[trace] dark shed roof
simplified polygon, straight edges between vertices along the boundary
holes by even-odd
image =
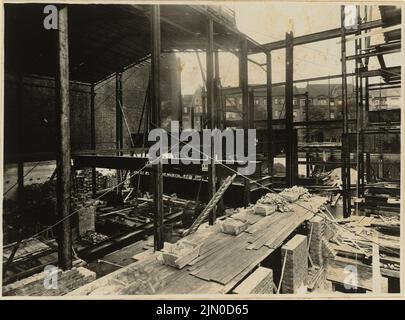
[[[70,76],[71,80],[89,83],[99,81],[119,70],[146,58],[150,52],[150,23],[149,19],[150,5],[78,5],[69,5],[69,34]],[[56,73],[56,58],[57,54],[56,41],[57,34],[55,30],[46,30],[43,26],[44,15],[44,4],[5,4],[5,60],[6,72],[19,72],[27,74],[35,74],[54,77]],[[214,20],[214,43],[222,48],[237,48],[241,34],[232,22],[212,13],[207,7],[186,5],[161,5],[161,16],[162,50],[204,49],[206,45],[206,21],[208,16]],[[254,41],[248,39],[249,49],[257,45]]]

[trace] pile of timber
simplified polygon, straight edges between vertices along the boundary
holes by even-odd
[[[345,219],[339,220],[338,223],[344,225],[344,229],[340,228],[334,237],[330,239],[328,246],[337,254],[333,257],[329,255],[327,270],[327,279],[337,282],[344,279],[345,265],[350,264],[358,267],[360,287],[370,290],[372,290],[372,268],[373,248],[373,244],[378,246],[378,255],[380,271],[383,276],[395,277],[399,277],[400,267],[400,242],[399,233],[393,233],[394,226],[399,228],[399,220],[395,218],[389,218],[381,216],[372,216],[368,217],[362,216],[352,216]]]

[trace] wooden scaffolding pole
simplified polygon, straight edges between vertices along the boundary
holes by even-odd
[[[69,216],[70,212],[71,168],[70,135],[70,115],[69,92],[69,60],[68,37],[68,7],[64,6],[59,9],[58,14],[58,66],[57,89],[57,121],[58,127],[57,160],[57,206],[58,218],[62,221],[59,229],[60,231],[58,239],[58,255],[59,267],[65,270],[72,268],[72,240],[70,218]]]
[[[19,73],[16,85],[16,90],[17,106],[16,110],[17,122],[16,130],[17,144],[17,152],[20,156],[17,165],[17,197],[20,208],[23,208],[24,200],[24,163],[22,155],[23,151],[23,129],[24,131],[23,124],[23,78],[21,73]]]
[[[152,128],[159,128],[161,125],[161,111],[160,88],[160,64],[161,42],[160,17],[160,5],[152,5],[151,24],[151,96],[152,118]],[[154,249],[159,250],[163,248],[163,220],[164,216],[163,197],[163,175],[162,164],[159,160],[153,167],[154,193],[154,202],[155,206],[154,219]]]
[[[206,75],[207,97],[207,107],[209,128],[213,130],[216,124],[215,121],[216,115],[215,104],[214,73],[214,51],[213,28],[213,20],[208,18],[207,23],[207,39],[206,62]],[[208,188],[209,198],[211,199],[214,195],[216,191],[216,173],[215,168],[214,149],[213,138],[211,135],[211,159],[209,167]],[[209,224],[213,225],[216,219],[216,208],[215,206],[209,215]]]

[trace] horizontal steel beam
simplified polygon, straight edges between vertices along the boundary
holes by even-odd
[[[152,165],[148,164],[149,160],[147,157],[116,156],[91,155],[73,155],[74,169],[76,170],[86,168],[104,168],[122,170],[132,170],[136,171],[144,168],[144,171],[149,172],[151,171]],[[199,175],[207,175],[208,172],[203,164],[203,160],[201,159],[200,163],[191,163],[186,165],[181,163],[177,164],[171,163],[163,164],[163,172],[182,175],[188,175],[192,174]],[[219,175],[227,175],[231,174],[240,167],[246,166],[235,161],[230,163],[224,161],[222,166],[219,162],[216,166]],[[256,165],[260,163],[259,161],[255,161]]]
[[[346,60],[351,60],[360,59],[368,57],[378,56],[380,55],[396,53],[401,52],[401,48],[394,48],[396,49],[384,50],[378,50],[371,52],[355,55],[348,56],[347,55]]]
[[[323,41],[332,39],[337,38],[341,36],[341,28],[332,29],[310,34],[293,38],[293,44],[294,46],[307,44],[315,42]],[[386,26],[381,20],[375,20],[364,23],[360,25],[360,30],[362,31],[371,29]],[[286,48],[286,44],[285,40],[281,40],[261,45],[269,51],[274,50]],[[346,31],[346,35],[357,34],[359,30],[351,29]],[[257,50],[256,54],[261,51]]]

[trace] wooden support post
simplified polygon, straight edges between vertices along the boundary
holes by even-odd
[[[249,120],[249,98],[248,75],[248,58],[247,41],[246,37],[241,39],[239,62],[239,84],[241,88],[242,96],[243,119],[244,141],[244,150],[248,149],[247,141],[249,125],[250,121]],[[244,205],[248,206],[250,202],[250,182],[246,179],[244,179]]]
[[[160,88],[160,64],[161,42],[160,17],[160,5],[152,5],[151,8],[152,13],[151,16],[151,96],[152,118],[152,128],[159,128],[161,125],[161,111]],[[159,250],[163,248],[164,239],[163,238],[163,220],[164,216],[163,195],[163,169],[160,161],[153,166],[154,194],[154,203],[155,207],[154,218],[154,249]]]
[[[293,133],[294,129],[293,118],[293,97],[294,99],[293,87],[293,35],[291,31],[290,33],[286,33],[286,74],[285,97],[285,116],[286,126],[285,124],[287,140],[286,149],[286,183],[287,187],[291,187],[295,184],[297,168],[294,167],[294,145]]]
[[[373,237],[372,250],[372,283],[373,293],[377,293],[375,294],[381,293],[382,278],[381,274],[380,263],[380,253],[378,241],[378,234],[374,233]]]
[[[91,133],[91,150],[93,150],[93,153],[96,148],[96,139],[95,118],[95,88],[94,83],[91,84],[90,101],[90,117],[91,123],[90,127]],[[96,176],[96,168],[92,167],[92,195],[94,199],[96,196],[97,189]]]
[[[68,7],[64,6],[58,10],[58,65],[57,88],[57,123],[58,127],[57,160],[57,206],[58,218],[62,221],[59,228],[60,232],[58,239],[58,255],[59,267],[65,270],[72,268],[72,238],[71,231],[70,206],[71,176],[71,162],[70,139],[70,115],[69,92],[69,60],[68,37]]]
[[[267,97],[267,120],[268,142],[268,173],[272,178],[274,174],[274,154],[273,149],[274,151],[273,144],[273,121],[272,88],[272,75],[271,56],[271,52],[266,52],[266,61],[267,71],[266,75]]]
[[[216,125],[215,116],[216,114],[214,97],[214,50],[213,27],[213,20],[209,19],[207,22],[207,41],[206,64],[206,70],[207,102],[207,107],[209,122],[209,128],[214,129]],[[208,189],[209,196],[210,200],[214,195],[216,191],[216,175],[214,154],[213,141],[213,137],[211,137],[211,163],[209,166]],[[216,219],[216,207],[209,213],[209,224],[213,225]]]
[[[23,124],[23,78],[21,73],[19,73],[16,85],[16,99],[17,97],[16,120],[17,124],[16,126],[17,148],[17,152],[20,156],[17,165],[17,192],[18,206],[23,209],[24,203],[24,163],[22,158],[23,148],[23,129],[24,131]]]
[[[342,152],[342,171],[342,180],[343,188],[342,192],[343,200],[343,215],[345,218],[350,216],[351,212],[350,177],[350,149],[348,146],[349,139],[348,134],[348,114],[347,91],[347,81],[346,58],[346,39],[345,16],[345,7],[341,5],[341,57],[342,79],[342,96],[343,118]]]

